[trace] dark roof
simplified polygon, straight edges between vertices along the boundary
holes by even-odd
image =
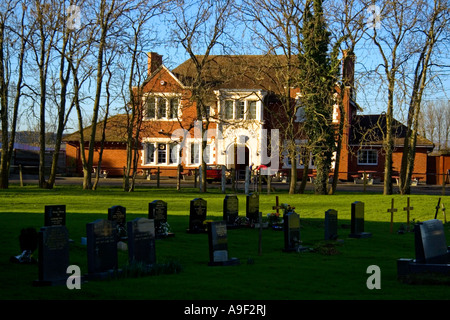
[[[120,115],[115,115],[108,118],[105,133],[105,141],[110,142],[117,142],[124,143],[126,142],[127,124],[127,114],[118,114]],[[68,142],[79,142],[80,138],[80,131],[77,131],[64,137],[63,141]],[[95,138],[96,142],[101,141],[102,135],[103,121],[99,121],[96,126],[96,134]],[[88,126],[83,131],[85,142],[89,141],[92,130],[92,126]]]
[[[211,89],[261,89],[274,92],[280,92],[285,82],[286,72],[286,64],[287,58],[283,55],[213,55],[208,57],[205,63],[201,77],[203,82],[209,84]],[[184,84],[190,86],[196,74],[196,68],[192,59],[188,59],[171,72]],[[196,59],[202,63],[204,56],[196,56]]]
[[[352,125],[350,135],[350,144],[355,145],[383,145],[384,135],[386,128],[386,114],[381,114],[379,115],[357,115],[352,120]],[[394,146],[403,146],[407,128],[404,124],[394,119],[392,124],[394,139]],[[434,148],[434,143],[421,136],[417,135],[417,146],[422,146],[430,148]]]

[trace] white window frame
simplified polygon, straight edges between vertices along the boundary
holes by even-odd
[[[378,150],[374,149],[359,149],[357,153],[357,164],[360,165],[370,165],[374,166],[378,165]],[[368,163],[369,157],[369,152],[374,152],[376,155],[376,159],[375,163],[369,162]],[[365,153],[364,160],[365,158],[365,162],[361,162],[360,159],[361,158],[360,155],[361,151]]]
[[[189,145],[189,163],[194,165],[198,165],[202,163],[200,161],[201,151],[200,153],[201,146],[201,142],[195,141],[191,141]],[[197,146],[197,149],[195,149],[195,146]]]
[[[143,102],[145,107],[143,113],[144,111],[144,120],[171,121],[176,121],[181,115],[181,95],[174,93],[153,93],[143,96]],[[151,99],[153,99],[154,105],[154,116],[149,117],[148,112],[148,104]],[[172,117],[172,101],[177,100],[177,111],[175,117]],[[165,101],[165,114],[160,115],[159,105],[161,101]]]
[[[246,107],[245,114],[245,119],[248,120],[256,120],[257,118],[258,102],[257,100],[249,99],[250,100],[245,100]],[[256,104],[255,105],[255,110],[254,117],[250,117],[251,113],[251,108],[250,110],[251,104],[252,103]]]
[[[156,160],[155,155],[156,147],[154,142],[146,142],[144,146],[144,152],[143,165],[152,165],[156,164]],[[151,144],[153,147],[153,159],[152,161],[148,161],[149,159],[149,150]]]
[[[148,140],[143,142],[143,148],[142,152],[141,161],[143,166],[178,166],[180,159],[181,159],[179,155],[180,146],[177,142],[170,141],[167,139],[146,139]],[[165,145],[165,161],[160,163],[160,155],[159,157],[161,151],[159,147],[161,145]],[[153,145],[153,161],[149,161],[149,145]],[[176,150],[176,156],[173,163],[171,160],[171,153],[174,147]]]

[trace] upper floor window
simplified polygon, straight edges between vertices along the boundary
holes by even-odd
[[[158,111],[157,115],[158,119],[167,118],[167,99],[163,98],[159,98],[158,101]]]
[[[247,101],[248,108],[247,109],[247,119],[250,120],[255,120],[256,118],[256,111],[257,101]]]
[[[150,96],[146,98],[145,105],[144,115],[146,119],[177,119],[179,115],[179,111],[180,99],[175,97],[171,98],[167,98],[162,96]]]
[[[180,99],[178,98],[173,98],[171,99],[170,100],[170,112],[169,117],[170,119],[174,119],[178,118],[178,110],[180,102]]]
[[[240,120],[244,119],[244,112],[245,102],[242,100],[238,100],[234,103],[236,103],[236,119],[240,119]]]
[[[145,103],[145,116],[148,118],[155,118],[156,116],[156,102],[154,97],[150,97],[152,98],[148,98]]]
[[[233,119],[233,101],[231,100],[227,100],[225,101],[224,114],[224,119],[229,120]]]
[[[223,119],[228,120],[256,120],[257,116],[257,101],[253,100],[224,100],[222,106],[222,113]]]

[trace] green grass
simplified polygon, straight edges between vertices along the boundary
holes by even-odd
[[[287,203],[295,207],[301,218],[301,236],[304,246],[318,249],[323,247],[323,224],[324,212],[331,208],[338,211],[340,243],[333,246],[333,255],[321,250],[302,253],[283,253],[283,232],[264,229],[262,237],[262,254],[258,256],[258,230],[250,229],[228,230],[228,248],[230,256],[240,258],[240,266],[224,267],[208,267],[208,242],[206,234],[187,234],[186,229],[188,225],[189,201],[199,196],[208,201],[208,219],[220,220],[222,216],[223,195],[216,189],[210,189],[206,194],[200,194],[194,189],[184,189],[179,192],[171,188],[141,188],[129,194],[116,187],[103,187],[96,191],[85,191],[77,186],[59,186],[52,190],[42,190],[32,186],[22,187],[13,186],[9,189],[0,191],[0,299],[73,299],[94,300],[98,299],[195,300],[263,300],[336,299],[343,300],[401,299],[405,300],[428,299],[448,299],[450,291],[449,285],[411,285],[397,281],[396,258],[414,258],[414,236],[412,232],[401,235],[395,233],[401,225],[406,223],[406,214],[403,210],[407,197],[399,195],[385,196],[376,194],[342,193],[333,196],[301,195],[289,195],[283,192],[260,195],[260,209],[264,215],[271,212],[277,194],[281,203]],[[10,256],[20,254],[18,238],[21,229],[27,227],[40,228],[43,224],[44,205],[65,204],[67,208],[66,224],[73,242],[70,246],[70,263],[80,266],[82,273],[87,273],[86,247],[80,244],[81,237],[85,237],[85,224],[100,218],[106,218],[108,208],[114,205],[126,206],[128,221],[138,217],[147,217],[148,203],[159,198],[167,202],[169,214],[168,221],[176,237],[156,241],[157,262],[175,262],[181,264],[182,272],[175,274],[163,274],[134,278],[130,277],[103,281],[90,281],[81,285],[81,290],[69,290],[65,286],[51,287],[34,287],[30,284],[38,277],[37,265],[18,265],[9,262]],[[434,218],[435,209],[439,196],[423,195],[411,195],[411,221],[422,221]],[[365,202],[365,230],[372,233],[372,237],[367,239],[353,239],[348,237],[351,212],[351,204],[355,201]],[[381,270],[381,290],[369,290],[365,284],[369,275],[366,271],[369,265],[378,265]],[[398,210],[394,218],[394,233],[390,235],[390,215],[387,211],[393,197]],[[245,216],[245,195],[239,194],[240,216]],[[124,266],[127,262],[127,252],[119,251],[119,264]],[[448,241],[450,237],[449,224],[445,224],[445,230]],[[447,206],[448,197],[441,197]]]

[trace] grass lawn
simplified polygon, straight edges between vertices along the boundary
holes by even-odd
[[[207,193],[199,194],[196,190],[187,188],[178,192],[172,188],[140,188],[134,192],[127,193],[116,187],[103,187],[96,191],[84,191],[78,186],[59,186],[52,190],[41,190],[33,186],[22,187],[12,186],[7,190],[0,190],[0,300],[18,299],[111,300],[116,299],[179,300],[385,300],[449,299],[450,285],[412,285],[397,281],[396,259],[401,258],[414,258],[414,233],[408,233],[401,235],[396,232],[402,224],[406,224],[406,214],[404,210],[408,197],[399,195],[385,196],[377,194],[343,193],[331,196],[319,196],[311,194],[289,195],[284,192],[260,195],[260,209],[264,215],[274,211],[275,196],[279,196],[280,203],[287,203],[295,207],[301,218],[301,238],[304,246],[316,249],[312,252],[296,253],[283,253],[283,232],[265,229],[262,236],[262,254],[258,255],[258,229],[238,229],[228,230],[228,245],[229,255],[240,259],[241,265],[226,267],[208,267],[208,240],[206,234],[186,234],[188,225],[189,201],[197,197],[207,199],[208,219],[221,220],[224,195],[217,189],[210,189]],[[90,281],[82,284],[81,290],[69,290],[65,286],[49,287],[33,287],[30,283],[38,278],[38,265],[20,265],[9,262],[10,256],[20,254],[18,238],[21,228],[34,227],[38,230],[44,223],[44,205],[65,204],[67,209],[66,226],[73,241],[70,245],[70,264],[78,265],[83,273],[87,273],[86,246],[81,244],[81,238],[86,236],[86,224],[100,218],[106,218],[108,208],[114,205],[126,206],[128,220],[147,216],[148,203],[159,198],[168,203],[168,221],[176,237],[156,241],[157,262],[175,261],[182,266],[181,273],[100,281]],[[411,195],[411,222],[433,219],[439,196],[425,195]],[[332,255],[319,249],[324,247],[323,213],[330,208],[338,211],[340,244],[334,243]],[[348,238],[351,212],[351,204],[355,201],[365,202],[365,231],[372,233],[372,237],[365,239]],[[366,269],[372,265],[378,265],[381,271],[381,289],[368,289],[366,282],[370,275]],[[390,233],[390,215],[387,211],[393,197],[398,211],[394,217],[394,233]],[[245,195],[238,194],[240,215],[245,217]],[[126,251],[119,251],[119,265],[126,265],[128,256]],[[445,228],[447,241],[450,245],[450,224],[446,223]],[[443,202],[449,207],[448,197],[441,197]]]

